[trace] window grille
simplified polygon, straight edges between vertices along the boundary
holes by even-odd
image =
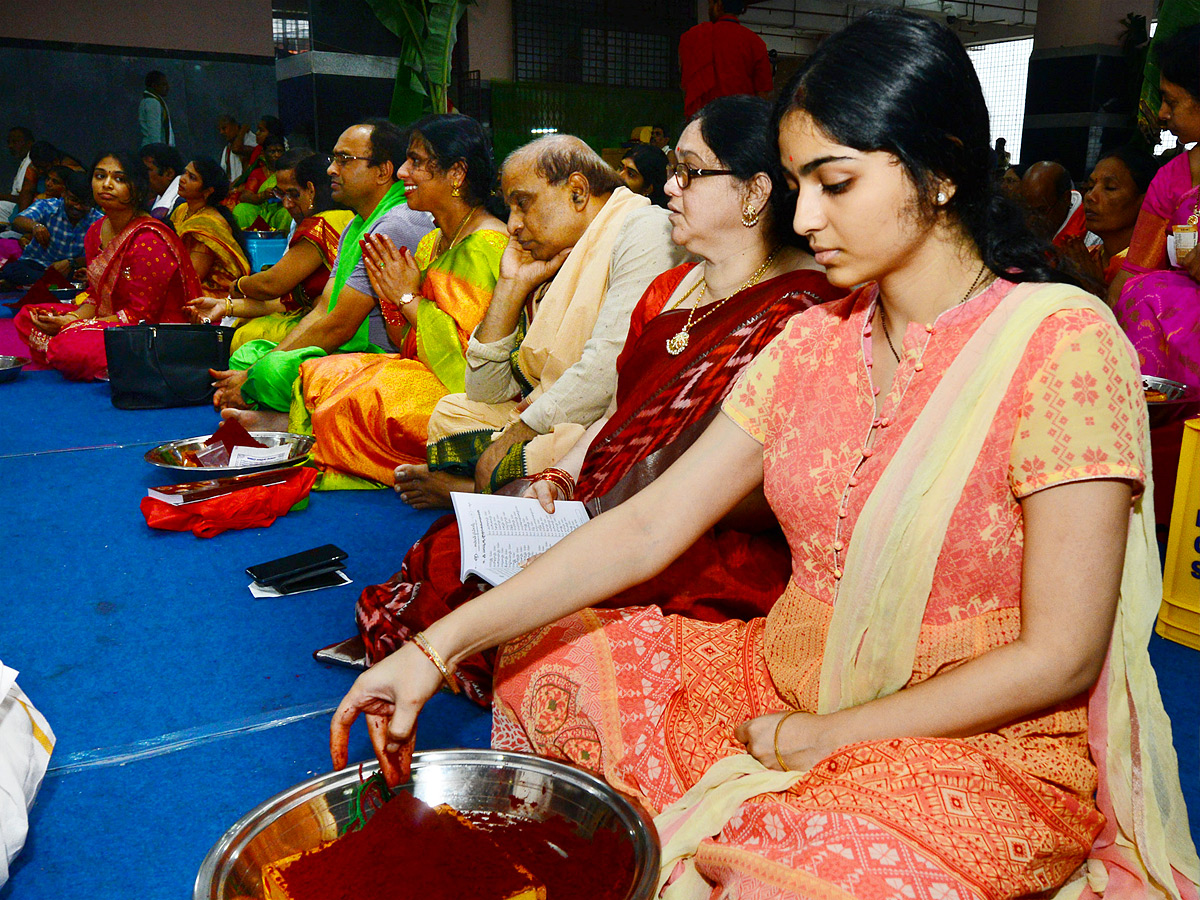
[[[679,80],[677,49],[679,36],[696,21],[695,0],[527,0],[513,0],[516,80],[667,89],[677,89]]]
[[[310,14],[306,0],[273,0],[273,19],[272,26],[275,51],[277,57],[311,51]]]
[[[1033,47],[1033,38],[1023,38],[968,48],[968,54],[979,78],[989,113],[992,143],[1000,137],[1006,138],[1006,149],[1014,165],[1020,162],[1028,66]]]

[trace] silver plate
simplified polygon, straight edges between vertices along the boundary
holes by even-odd
[[[24,367],[32,362],[30,358],[6,355],[0,355],[0,383],[11,381],[16,379]]]
[[[1164,399],[1150,402],[1171,402],[1183,399],[1187,389],[1186,385],[1177,381],[1151,376],[1143,375],[1142,380],[1144,391],[1154,391],[1164,395]]]
[[[628,802],[603,781],[570,765],[529,755],[487,750],[442,750],[414,754],[411,781],[402,786],[430,805],[446,803],[463,813],[498,812],[536,820],[557,814],[576,824],[585,836],[603,827],[627,833],[635,854],[635,874],[625,900],[649,900],[652,896],[660,867],[660,852],[653,826]],[[354,790],[360,779],[359,767],[353,766],[302,783],[271,798],[238,820],[206,855],[196,879],[193,900],[231,900],[236,897],[262,898],[261,871],[269,864],[332,840],[351,816]],[[378,771],[378,763],[363,764],[362,779]],[[513,796],[525,801],[513,810]]]
[[[145,453],[144,458],[147,462],[158,467],[205,477],[220,476],[292,465],[304,459],[316,441],[312,436],[285,432],[273,432],[251,431],[252,436],[267,447],[276,447],[286,444],[290,447],[288,459],[281,461],[256,463],[235,467],[228,466],[206,467],[186,466],[176,462],[183,451],[197,451],[203,449],[211,435],[200,436],[164,443]]]

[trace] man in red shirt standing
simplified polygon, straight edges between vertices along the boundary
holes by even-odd
[[[709,22],[701,23],[686,31],[681,38],[679,48],[685,116],[690,117],[714,98],[736,94],[766,96],[774,86],[767,48],[762,38],[738,22],[737,15],[743,11],[746,4],[741,0],[709,0]]]

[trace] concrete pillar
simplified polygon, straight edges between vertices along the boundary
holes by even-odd
[[[1076,179],[1084,179],[1101,153],[1132,137],[1140,73],[1133,73],[1118,43],[1124,30],[1120,22],[1130,12],[1146,16],[1148,23],[1154,14],[1154,0],[1057,0],[1039,5],[1033,52],[1029,64],[1021,158],[1023,166],[1039,160],[1054,159],[1065,165]]]
[[[391,108],[401,43],[375,16],[366,0],[309,0],[311,51],[280,59],[276,62],[280,115],[297,140],[323,152],[330,152],[341,132],[351,125],[373,117],[387,117]]]

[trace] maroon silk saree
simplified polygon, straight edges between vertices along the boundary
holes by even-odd
[[[818,271],[802,270],[782,275],[736,294],[691,328],[688,346],[679,356],[669,356],[664,345],[687,320],[687,311],[661,311],[693,263],[666,272],[651,283],[632,316],[629,335],[618,363],[617,409],[587,450],[575,497],[586,501],[594,514],[617,505],[646,485],[687,449],[719,411],[721,401],[747,364],[777,335],[789,318],[809,306],[842,296]],[[711,621],[763,617],[785,588],[790,571],[789,551],[778,527],[751,534],[717,525],[659,575],[600,604],[606,607],[658,605],[664,612]],[[365,588],[356,606],[356,621],[372,663],[382,660],[417,632],[489,587],[475,578],[460,582],[459,530],[452,515],[440,518],[407,554],[401,570],[386,583]],[[466,694],[482,704],[490,703],[494,654],[490,651],[462,662],[455,674]]]

